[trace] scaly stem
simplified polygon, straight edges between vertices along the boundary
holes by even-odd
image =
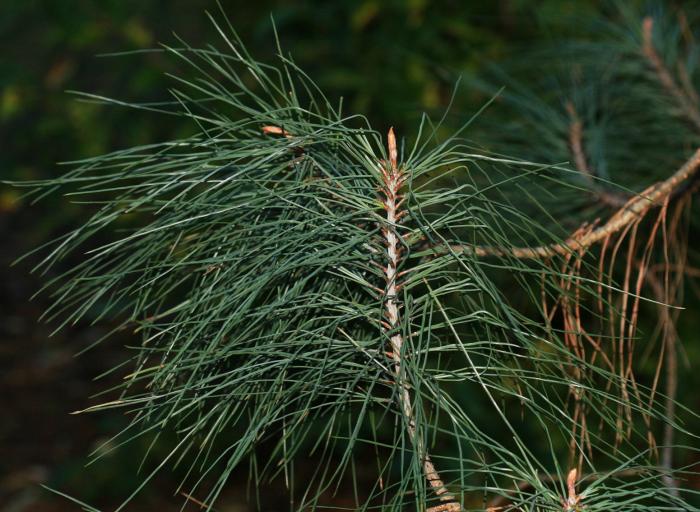
[[[434,492],[443,503],[427,510],[434,512],[452,512],[461,510],[461,506],[456,502],[454,497],[447,489],[425,448],[423,440],[417,433],[410,393],[403,374],[404,340],[401,331],[400,311],[397,297],[401,287],[397,282],[402,250],[396,228],[399,226],[404,213],[401,209],[402,199],[399,192],[406,178],[404,170],[397,165],[397,154],[396,141],[393,129],[390,129],[388,135],[389,162],[382,165],[381,170],[383,181],[382,191],[383,203],[386,213],[386,225],[382,231],[386,248],[387,263],[384,268],[385,276],[385,292],[384,313],[388,331],[390,335],[391,354],[395,379],[399,388],[400,404],[409,437],[414,445],[421,460],[424,474]]]

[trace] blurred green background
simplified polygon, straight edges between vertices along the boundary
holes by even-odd
[[[178,72],[177,63],[161,54],[145,53],[116,57],[97,57],[105,53],[153,48],[160,43],[177,44],[177,35],[193,46],[220,42],[204,11],[219,9],[214,1],[107,0],[3,0],[0,21],[2,48],[0,71],[0,179],[22,180],[56,176],[63,170],[57,163],[94,155],[119,148],[174,138],[188,130],[185,121],[75,100],[65,91],[76,90],[133,101],[167,100],[168,72]],[[594,19],[609,8],[608,2],[547,0],[439,1],[242,1],[222,0],[223,8],[253,55],[265,62],[276,52],[271,15],[274,19],[283,46],[332,99],[343,95],[346,112],[363,113],[378,130],[396,126],[400,133],[415,122],[422,112],[441,113],[449,103],[456,80],[462,75],[477,76],[487,66],[532,45],[569,35],[578,21]],[[0,509],[10,511],[76,510],[76,506],[41,489],[37,484],[54,486],[99,507],[112,508],[141,481],[135,470],[144,446],[136,443],[107,456],[102,462],[84,469],[87,454],[125,424],[118,414],[68,416],[68,412],[88,406],[90,396],[107,387],[112,376],[96,382],[92,379],[119,362],[128,337],[116,337],[77,359],[72,355],[109,330],[110,325],[74,326],[49,337],[53,328],[38,321],[46,299],[28,300],[46,278],[30,274],[32,258],[10,268],[12,260],[78,223],[80,208],[54,196],[31,207],[15,188],[0,186]],[[173,494],[174,477],[164,473],[127,510],[178,510],[183,498]],[[456,127],[489,99],[489,93],[462,85],[447,122]],[[222,500],[220,510],[245,510],[245,482],[233,482]],[[680,400],[691,408],[698,408],[697,381],[685,369]],[[689,360],[700,360],[697,335],[689,334],[697,325],[682,326]],[[269,510],[284,509],[284,492],[266,498]]]

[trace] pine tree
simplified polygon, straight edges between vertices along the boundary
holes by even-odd
[[[688,473],[674,469],[671,447],[676,429],[672,365],[666,375],[665,401],[657,389],[662,359],[651,388],[635,380],[637,318],[648,288],[657,304],[668,364],[673,365],[677,349],[671,304],[677,302],[687,246],[681,231],[700,164],[697,142],[700,116],[692,69],[679,65],[675,74],[656,45],[655,21],[645,18],[632,39],[613,26],[606,44],[567,47],[581,66],[570,97],[553,108],[549,97],[505,92],[502,97],[526,109],[517,119],[533,122],[535,133],[515,127],[494,148],[518,154],[519,159],[475,148],[467,139],[472,120],[445,138],[443,124],[424,116],[415,133],[396,136],[391,128],[374,129],[363,116],[344,114],[280,48],[276,67],[255,61],[223,15],[223,24],[211,18],[226,51],[181,45],[161,50],[187,64],[193,76],[175,77],[171,104],[129,106],[187,118],[195,131],[188,137],[78,161],[61,179],[24,184],[38,197],[58,189],[92,209],[84,225],[46,246],[37,268],[44,271],[79,250],[83,261],[45,285],[56,301],[45,317],[64,326],[87,316],[113,319],[140,337],[117,398],[86,410],[122,409],[131,422],[112,442],[175,434],[177,439],[134,494],[158,471],[178,465],[189,468],[179,492],[210,510],[228,481],[247,464],[252,485],[259,490],[269,479],[284,478],[294,511],[331,507],[339,488],[355,498],[351,509],[627,511],[693,510],[680,482]],[[655,151],[643,164],[670,171],[644,190],[635,191],[636,178],[606,175],[606,169],[628,163],[644,138],[631,132],[609,156],[592,129],[613,108],[627,109],[637,101],[665,124],[653,132],[677,151]],[[586,215],[573,230],[556,213],[566,206]],[[602,74],[600,55],[613,47],[618,60]],[[664,425],[661,457],[654,431]],[[601,210],[579,207],[594,198]],[[372,478],[357,468],[371,462]],[[302,459],[313,460],[313,469],[300,468]]]

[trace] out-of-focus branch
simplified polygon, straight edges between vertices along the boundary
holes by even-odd
[[[653,43],[653,25],[654,21],[652,17],[647,17],[643,20],[642,31],[642,52],[645,57],[655,72],[659,81],[669,94],[675,99],[679,106],[683,115],[700,131],[700,110],[692,95],[687,93],[677,84],[668,68],[661,57],[658,53]]]
[[[643,217],[649,209],[659,206],[679,189],[695,178],[700,168],[700,150],[699,148],[687,162],[677,171],[667,179],[652,186],[630,200],[621,208],[603,225],[593,229],[582,226],[568,239],[562,243],[531,247],[523,247],[505,248],[451,244],[449,249],[458,253],[469,253],[478,256],[509,256],[517,258],[528,259],[546,258],[581,251],[610,236]]]
[[[180,492],[181,495],[186,498],[186,500],[191,502],[199,506],[200,509],[212,509],[211,505],[209,505],[184,492]]]
[[[645,279],[652,289],[656,300],[659,304],[659,314],[662,325],[663,353],[666,359],[665,392],[665,412],[667,421],[664,425],[663,434],[663,445],[661,449],[661,466],[670,472],[673,468],[674,427],[670,421],[675,417],[676,399],[678,384],[678,337],[674,322],[669,311],[668,305],[669,300],[668,293],[661,281],[654,272],[646,272]],[[677,484],[671,475],[667,475],[664,479],[665,483],[672,491],[677,489]]]
[[[590,168],[587,161],[586,155],[583,148],[583,125],[573,104],[570,101],[566,103],[566,109],[571,119],[569,130],[569,143],[573,155],[576,168],[593,184],[593,178],[594,174]]]
[[[595,180],[596,174],[589,164],[584,147],[583,140],[583,124],[572,102],[567,102],[566,109],[570,117],[571,121],[569,128],[569,144],[576,169],[587,179],[591,187],[592,191],[600,201],[608,206],[618,208],[625,205],[629,198],[619,194],[602,189]]]
[[[684,62],[679,61],[677,65],[677,71],[679,78],[687,96],[696,105],[700,105],[700,98],[692,82],[688,73],[687,67]],[[684,10],[680,9],[677,14],[678,21],[687,51],[688,51],[695,46],[694,36],[689,24],[687,16]]]
[[[685,276],[697,278],[700,277],[700,268],[698,268],[682,265],[674,264],[656,263],[658,264],[651,265],[648,270],[650,272],[657,272],[668,268],[669,271],[684,274]]]
[[[605,190],[599,196],[606,204],[619,208],[606,223],[594,229],[588,224],[582,226],[563,243],[532,247],[506,248],[457,244],[450,245],[449,249],[459,253],[469,253],[478,256],[508,256],[525,259],[545,258],[581,251],[605,239],[643,217],[648,210],[663,203],[665,199],[683,195],[694,182],[700,167],[700,150],[697,150],[691,158],[676,172],[666,180],[658,183],[623,203],[620,197],[606,195]],[[664,62],[653,45],[653,19],[647,16],[643,22],[642,33],[643,43],[642,52],[656,73],[661,84],[677,102],[683,113],[696,128],[700,131],[700,109],[696,100],[697,95],[694,90],[687,92],[677,84]],[[576,168],[592,182],[594,175],[586,157],[583,145],[582,124],[572,105],[566,106],[572,119],[569,134],[569,142]]]

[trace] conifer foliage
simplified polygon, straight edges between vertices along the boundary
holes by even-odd
[[[255,61],[223,15],[212,20],[222,48],[167,47],[161,50],[183,62],[189,74],[173,78],[172,103],[129,106],[189,119],[194,131],[190,137],[128,149],[73,163],[73,169],[55,181],[25,184],[38,196],[59,189],[92,212],[82,226],[44,247],[38,269],[45,271],[71,254],[83,253],[80,263],[45,286],[56,300],[46,316],[62,326],[85,318],[114,319],[140,339],[123,368],[124,384],[108,400],[87,410],[121,409],[131,422],[114,440],[118,444],[143,436],[169,445],[169,453],[157,461],[145,456],[141,490],[157,471],[184,466],[187,474],[178,492],[211,511],[230,478],[246,476],[258,493],[274,478],[285,481],[293,511],[326,508],[451,511],[466,510],[632,511],[692,510],[678,487],[685,474],[660,465],[651,434],[662,422],[681,429],[654,398],[654,389],[636,382],[625,366],[635,334],[627,310],[640,300],[640,289],[614,280],[615,267],[600,267],[587,250],[637,226],[647,212],[665,210],[679,189],[689,190],[700,163],[697,153],[667,180],[639,195],[601,194],[613,201],[610,220],[584,225],[573,233],[550,217],[541,199],[555,188],[564,195],[581,191],[580,175],[587,167],[574,131],[570,142],[579,168],[537,163],[474,150],[460,135],[470,132],[469,122],[451,136],[425,116],[413,135],[372,128],[362,116],[345,114],[280,50],[275,66]],[[338,505],[338,496],[352,496],[352,505]],[[590,188],[598,191],[600,179],[589,174]],[[625,337],[607,328],[622,322]],[[87,100],[112,101],[91,94]]]

